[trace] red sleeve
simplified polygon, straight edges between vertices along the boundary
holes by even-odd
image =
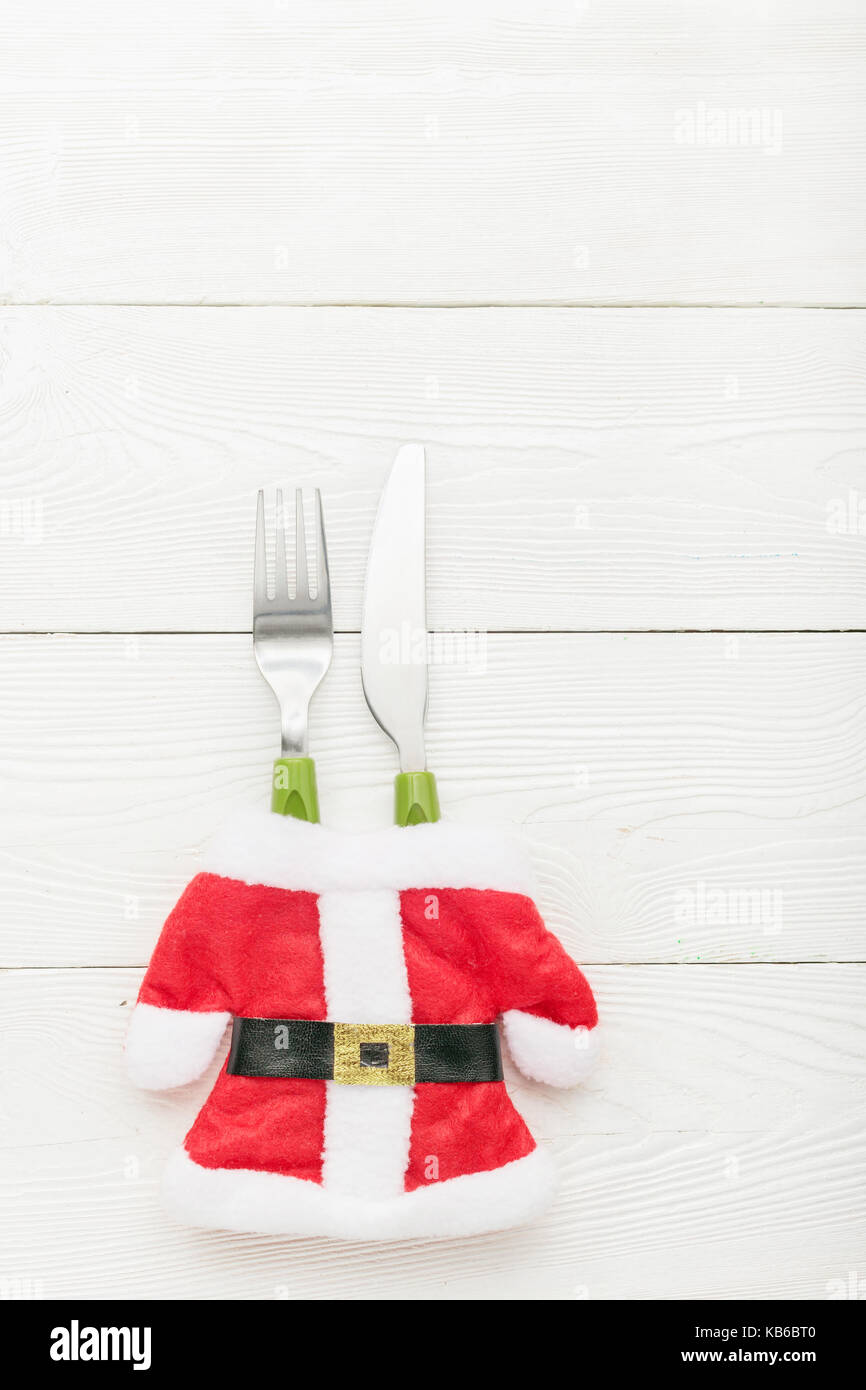
[[[225,935],[226,929],[225,896],[227,881],[213,874],[200,873],[191,881],[166,921],[140,989],[137,1002],[163,1008],[192,1011],[230,1011],[228,993],[222,978],[225,960]]]
[[[522,895],[489,891],[478,894],[476,924],[486,976],[500,1014],[512,1009],[527,1012],[570,1027],[594,1027],[598,1018],[595,1001],[587,980],[556,938],[546,927],[533,901]]]

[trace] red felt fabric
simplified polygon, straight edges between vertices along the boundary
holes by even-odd
[[[204,1167],[260,1169],[321,1183],[322,1172],[326,1082],[320,1081],[230,1076],[223,1069],[209,1098],[186,1138],[185,1147],[193,1160]]]
[[[245,883],[208,874],[199,874],[192,880],[166,922],[140,991],[139,1001],[153,1005],[194,1011],[213,1010],[248,1016],[324,1019],[325,1015],[323,960],[319,939],[317,898],[314,894]]]
[[[416,1085],[409,1159],[405,1180],[406,1191],[466,1174],[493,1169],[529,1153],[535,1148],[535,1143],[524,1121],[512,1105],[503,1083],[441,1084]]]
[[[521,895],[485,890],[430,889],[405,891],[401,896],[405,952],[415,1022],[485,1022],[512,1008],[537,1014],[562,1025],[594,1027],[598,1019],[595,1002],[588,982],[557,939],[547,928],[531,900]]]

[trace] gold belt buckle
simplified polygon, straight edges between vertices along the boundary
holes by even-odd
[[[341,1084],[378,1086],[415,1085],[414,1025],[380,1024],[354,1024],[334,1023],[334,1081]]]

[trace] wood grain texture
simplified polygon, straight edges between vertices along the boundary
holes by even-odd
[[[536,1136],[553,1150],[563,1175],[562,1194],[551,1213],[533,1228],[463,1241],[350,1247],[314,1242],[179,1229],[161,1215],[156,1188],[165,1155],[179,1142],[206,1093],[210,1079],[173,1093],[134,1092],[121,1071],[121,1043],[140,971],[15,971],[1,976],[4,1060],[0,1089],[10,1139],[0,1152],[3,1180],[4,1276],[38,1282],[45,1297],[357,1299],[374,1279],[379,1296],[408,1299],[825,1297],[829,1279],[844,1278],[862,1259],[864,1217],[858,1166],[863,1161],[864,1087],[861,1063],[866,973],[860,966],[741,966],[597,967],[592,973],[607,1033],[606,1055],[591,1083],[577,1092],[555,1092],[521,1080],[509,1066],[509,1084]]]
[[[488,638],[484,667],[449,665],[432,668],[428,750],[446,812],[454,821],[518,823],[529,836],[541,882],[543,907],[579,960],[619,961],[863,959],[864,828],[861,791],[866,765],[863,712],[866,689],[866,638],[862,635],[766,635],[732,640],[720,635],[499,635]],[[7,905],[0,928],[0,964],[141,964],[148,958],[160,922],[192,872],[204,841],[236,808],[265,798],[277,737],[276,711],[245,636],[81,636],[6,637],[0,641],[0,698],[3,710],[0,887]],[[313,708],[312,738],[325,820],[357,829],[390,822],[394,756],[364,707],[358,672],[358,639],[338,637],[334,665]]]
[[[440,628],[592,630],[706,628],[862,628],[866,556],[866,314],[800,311],[528,310],[40,309],[0,310],[0,627],[9,630],[249,630],[254,496],[259,485],[320,485],[325,498],[338,628],[358,629],[364,564],[379,492],[399,442],[421,438],[428,448],[430,622]]]
[[[0,174],[4,187],[0,286],[7,301],[243,303],[864,303],[866,284],[862,251],[864,134],[860,82],[866,36],[866,16],[855,0],[713,0],[709,3],[550,0],[539,11],[513,0],[429,5],[381,0],[362,23],[348,0],[310,7],[299,0],[257,0],[245,5],[158,1],[136,16],[97,0],[70,7],[58,0],[4,6],[0,112]]]
[[[863,1263],[866,663],[862,594],[866,569],[866,397],[864,217],[863,6],[860,0],[584,0],[350,3],[346,0],[158,0],[134,9],[103,0],[8,0],[0,16],[0,428],[0,634],[0,648],[0,1288],[59,1298],[359,1299],[373,1286],[384,1299],[821,1298]],[[338,630],[334,668],[314,709],[313,738],[326,820],[352,828],[389,822],[394,755],[363,706],[356,664],[361,582],[377,497],[397,445],[411,438],[428,444],[430,624],[488,635],[471,660],[433,668],[429,751],[451,819],[520,824],[531,844],[545,917],[589,971],[609,1039],[602,1068],[583,1092],[557,1094],[508,1075],[518,1103],[564,1173],[558,1206],[535,1228],[463,1242],[352,1246],[196,1232],[167,1224],[157,1202],[158,1173],[204,1097],[208,1083],[157,1096],[132,1091],[120,1068],[122,1032],[158,927],[221,821],[264,795],[276,738],[275,708],[255,669],[248,634],[253,493],[265,484],[321,486],[325,496]]]

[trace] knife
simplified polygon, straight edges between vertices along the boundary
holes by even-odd
[[[397,746],[401,769],[395,780],[395,824],[405,826],[439,820],[439,805],[435,777],[426,767],[424,724],[428,698],[425,537],[425,451],[422,445],[410,444],[399,449],[380,499],[367,566],[361,634],[361,670],[365,699],[376,721]]]

